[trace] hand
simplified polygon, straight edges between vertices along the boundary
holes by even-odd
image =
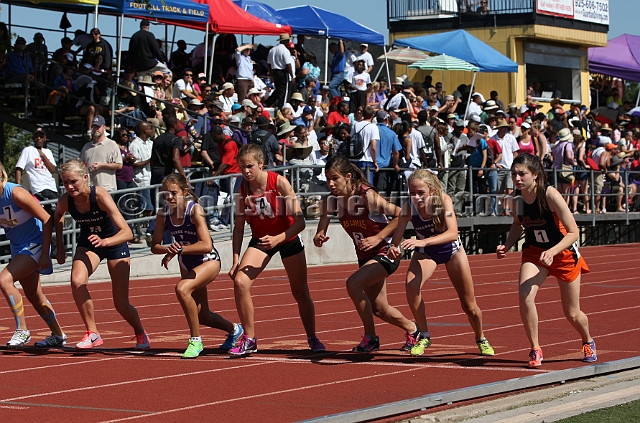
[[[101,165],[101,163],[97,162],[95,162],[90,165],[92,166],[89,166],[89,171],[96,171],[100,169]]]
[[[323,246],[322,245],[330,239],[331,238],[324,235],[325,234],[317,233],[314,237],[313,241],[315,246],[319,248]]]
[[[92,234],[87,238],[90,243],[96,248],[107,247],[107,244],[105,243],[105,239],[100,238],[98,235]]]
[[[167,253],[163,258],[162,261],[162,266],[166,268],[168,271],[168,265],[171,260],[171,259],[176,255]]]
[[[182,247],[180,243],[176,242],[174,242],[167,247],[167,254],[176,255],[182,250]]]
[[[64,264],[66,260],[66,252],[63,247],[59,246],[58,246],[56,255],[56,259],[59,265],[60,264]]]
[[[374,171],[376,174],[379,170],[379,167],[377,163],[374,163]]]
[[[228,273],[229,277],[233,280],[235,280],[236,275],[238,268],[238,262],[234,260],[234,262],[229,272]]]
[[[275,236],[268,236],[268,235],[259,239],[258,246],[261,249],[266,251],[271,249],[278,245],[281,241],[279,240],[280,236],[281,235]]]
[[[497,258],[500,259],[505,258],[508,251],[505,246],[506,245],[498,245],[496,249]]]
[[[421,248],[426,247],[427,240],[420,240],[412,238],[413,239],[408,239],[403,241],[400,246],[405,250],[410,249]]]
[[[389,248],[387,255],[390,259],[394,261],[400,259],[402,255],[402,251],[399,247],[395,246],[393,246]]]
[[[46,270],[51,264],[51,260],[49,254],[44,254],[44,253],[40,255],[39,264],[39,270]]]
[[[400,172],[401,168],[396,164],[394,167],[396,173],[399,173]]]
[[[376,236],[369,237],[362,240],[358,248],[362,251],[368,251],[372,249],[381,243],[382,239],[378,236],[380,235],[374,235]]]
[[[478,177],[482,177],[484,175],[484,171],[483,170],[479,170],[477,175]]]
[[[541,253],[539,261],[546,266],[550,266],[552,264],[554,255],[549,251],[551,250],[546,250]]]

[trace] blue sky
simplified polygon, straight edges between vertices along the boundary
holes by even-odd
[[[337,0],[313,0],[309,1],[289,0],[266,0],[265,2],[276,9],[304,4],[313,4],[333,12],[344,15],[383,34],[388,40],[388,34],[386,26],[386,0],[351,1]],[[640,28],[637,24],[637,20],[640,15],[640,1],[634,0],[609,0],[611,21],[609,31],[609,38],[613,38],[625,33],[640,35]],[[37,26],[57,28],[62,14],[58,12],[48,12],[35,9],[21,8],[14,7],[12,13],[13,22],[17,25],[31,26],[35,21]],[[114,17],[102,16],[99,20],[99,26],[103,34],[116,35],[116,21]],[[198,43],[203,39],[200,32],[178,28],[176,40],[183,38],[190,43]],[[63,35],[42,30],[50,50],[54,50],[60,47],[59,40]],[[70,31],[85,28],[85,16],[68,14],[69,18],[73,26]],[[12,31],[26,38],[28,43],[32,41],[33,35],[37,30],[13,27]],[[125,34],[132,35],[139,27],[137,21],[125,19]],[[0,21],[8,22],[8,8],[7,4],[1,4]],[[154,26],[152,30],[157,38],[165,38],[164,26]],[[273,37],[261,38],[257,40],[267,43],[273,43]],[[89,28],[93,27],[93,15],[89,16]],[[170,30],[169,39],[173,36]]]

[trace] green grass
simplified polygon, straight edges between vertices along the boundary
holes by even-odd
[[[640,400],[636,400],[631,402],[585,413],[572,417],[557,421],[557,423],[615,423],[640,422]]]

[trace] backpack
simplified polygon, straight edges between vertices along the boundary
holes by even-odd
[[[425,155],[426,159],[425,166],[429,168],[434,168],[437,164],[435,153],[435,144],[433,136],[435,132],[435,128],[431,127],[427,127],[432,129],[431,134],[426,134],[419,129],[418,130],[421,134],[423,138],[425,145],[422,149]]]
[[[365,125],[345,142],[346,146],[345,155],[348,159],[357,160],[361,159],[364,155],[365,149],[369,147],[364,148],[364,138],[362,134],[362,130],[372,123],[365,124]]]
[[[590,149],[592,150],[589,150],[586,156],[586,162],[590,167],[592,170],[596,171],[600,170],[600,167],[598,162],[597,162],[593,159],[593,155],[594,149]]]
[[[270,152],[267,149],[267,144],[269,137],[273,135],[267,131],[262,135],[257,135],[257,130],[253,130],[247,134],[247,144],[253,144],[258,145],[261,149],[264,156],[265,166],[269,164],[269,159],[271,156]]]

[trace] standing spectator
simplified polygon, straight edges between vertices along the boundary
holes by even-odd
[[[272,124],[270,120],[264,116],[258,116],[255,122],[256,130],[249,134],[250,144],[258,144],[261,148],[263,152],[265,169],[269,169],[273,168],[276,161],[282,161],[282,157],[280,153],[280,145],[276,137],[271,131]]]
[[[186,42],[183,40],[179,40],[177,43],[177,50],[171,53],[169,64],[169,68],[173,74],[182,75],[185,69],[191,67],[191,56],[186,52],[187,46]]]
[[[133,180],[133,165],[137,158],[130,152],[129,147],[130,132],[125,128],[121,128],[117,130],[117,142],[124,166],[116,171],[116,181],[118,190],[126,189],[135,187]],[[120,211],[129,215],[125,217],[131,218],[136,217],[135,214],[130,212],[130,208],[126,206],[126,201],[121,204],[120,199],[129,197],[130,194],[121,194],[114,196],[114,200]],[[134,234],[131,242],[137,244],[141,242],[139,238]],[[133,232],[133,224],[129,226]]]
[[[517,141],[508,131],[510,125],[503,119],[499,119],[495,128],[497,132],[492,138],[498,142],[502,150],[502,154],[500,159],[495,162],[498,170],[498,191],[506,196],[510,195],[513,190],[513,183],[510,172],[514,157],[518,155],[519,147]],[[512,211],[505,202],[502,213],[506,216],[511,216]]]
[[[557,178],[557,190],[562,194],[568,206],[570,202],[570,196],[572,184],[575,179],[575,173],[561,173],[563,169],[563,166],[570,166],[572,170],[575,164],[575,159],[573,147],[573,136],[568,128],[562,128],[557,135],[557,140],[552,150],[553,160],[553,166],[556,170],[555,174]]]
[[[270,96],[264,104],[268,107],[276,106],[281,109],[289,96],[289,81],[295,77],[291,62],[291,55],[287,47],[290,39],[289,34],[284,33],[279,36],[279,44],[270,50],[267,58],[268,70],[275,86],[275,90]]]
[[[377,144],[380,140],[380,136],[378,128],[372,121],[375,112],[372,107],[366,106],[363,110],[363,120],[355,123],[351,129],[351,138],[353,141],[355,133],[359,134],[362,141],[362,146],[364,154],[360,159],[351,161],[359,168],[362,169],[364,174],[371,185],[374,185],[374,174],[380,170],[377,161]]]
[[[379,111],[376,115],[377,126],[379,134],[379,143],[376,150],[376,161],[380,169],[389,168],[393,168],[393,170],[379,170],[374,176],[374,187],[381,193],[386,193],[386,198],[390,197],[393,181],[397,179],[400,168],[398,165],[399,153],[403,150],[396,133],[391,130],[388,125],[388,119],[389,115],[384,111]]]
[[[470,115],[477,114],[478,116],[482,116],[483,111],[480,105],[484,103],[484,98],[481,94],[476,92],[472,96],[468,108],[467,116],[472,116]]]
[[[238,148],[238,144],[230,137],[224,134],[222,130],[219,126],[213,126],[210,132],[213,140],[218,146],[218,153],[221,159],[220,165],[210,174],[214,176],[237,174],[241,172],[237,162]],[[220,180],[220,190],[228,195],[225,205],[230,203],[233,192],[236,192],[235,187],[231,187],[231,178],[225,178]],[[230,208],[225,208],[220,215],[220,223],[216,230],[224,230],[228,229],[230,212]],[[238,182],[242,179],[238,178]]]
[[[108,191],[117,190],[116,171],[122,168],[123,163],[120,151],[116,142],[106,137],[105,119],[100,114],[93,119],[92,126],[92,141],[87,142],[82,149],[80,153],[80,158],[86,165],[89,171],[90,177],[90,184],[93,186],[99,186]]]
[[[93,41],[93,37],[89,34],[80,29],[79,29],[74,32],[74,38],[72,41],[72,46],[75,46],[79,48],[75,52],[76,55],[82,51],[85,50],[88,45]]]
[[[364,59],[358,59],[355,63],[355,72],[350,82],[351,84],[351,88],[356,90],[351,95],[349,104],[351,113],[356,111],[360,107],[364,108],[367,104],[367,91],[371,84],[371,79],[369,73],[365,72],[365,63]]]
[[[247,96],[247,92],[254,87],[253,78],[253,64],[250,55],[253,49],[253,44],[243,44],[237,48],[233,56],[235,60],[237,69],[236,76],[236,83],[238,98],[238,103],[242,103]]]
[[[360,43],[360,52],[356,56],[358,60],[364,61],[364,72],[369,74],[372,70],[374,65],[374,61],[372,55],[368,51],[368,43]]]
[[[395,115],[399,118],[401,118],[403,114],[406,114],[408,110],[408,103],[402,91],[402,82],[398,80],[390,86],[389,95],[386,99],[382,101],[380,107],[389,113],[394,120],[393,123],[397,123],[393,115]]]
[[[101,39],[101,34],[99,28],[93,28],[90,33],[94,40],[86,46],[84,54],[83,53],[82,63],[95,64],[95,56],[102,56],[103,60],[100,66],[101,69],[106,70],[111,70],[112,66],[112,55],[110,47],[106,41]]]
[[[344,43],[341,39],[338,43],[332,42],[329,46],[329,50],[334,55],[330,66],[331,78],[329,85],[330,92],[332,97],[341,97],[340,86],[344,79],[346,60]]]
[[[44,76],[47,68],[48,56],[48,51],[43,34],[37,31],[34,36],[34,42],[29,44],[27,47],[27,53],[31,56],[36,75],[35,76],[37,81],[42,82],[45,80]]]
[[[52,175],[57,171],[56,162],[50,149],[43,147],[47,140],[45,131],[43,127],[38,126],[33,134],[33,145],[25,147],[22,151],[16,165],[15,179],[17,184],[21,184],[21,178],[23,170],[27,173],[30,187],[30,191],[38,200],[43,201],[50,200],[58,198],[57,186],[56,181]],[[49,204],[44,206],[45,210],[53,217],[55,204]],[[51,246],[56,246],[54,241]]]
[[[324,133],[320,137],[319,143],[320,149],[310,154],[314,165],[322,166],[320,172],[315,173],[312,181],[315,186],[311,191],[320,192],[328,192],[329,190],[327,183],[324,167],[331,155],[332,147],[332,143],[328,138],[328,134]]]
[[[129,45],[128,56],[134,67],[138,77],[146,75],[152,76],[155,71],[167,72],[168,68],[165,64],[166,59],[164,54],[160,49],[154,34],[150,32],[150,21],[144,18],[140,23],[140,30],[133,34],[130,40]]]
[[[138,192],[140,196],[141,206],[144,216],[152,216],[154,209],[153,203],[151,199],[151,190],[146,188],[150,187],[151,177],[151,171],[150,162],[153,144],[151,138],[154,132],[153,127],[147,122],[139,122],[135,131],[136,136],[131,142],[129,149],[131,153],[136,159],[133,165],[133,181],[136,187],[142,188]],[[135,236],[142,237],[143,233],[141,228],[141,224],[137,222]]]
[[[466,192],[467,159],[469,155],[466,147],[469,141],[467,135],[463,133],[465,126],[464,121],[457,118],[454,122],[451,140],[453,145],[451,167],[454,168],[462,168],[462,170],[454,170],[450,171],[446,192],[452,199],[455,211],[458,215],[465,214],[464,204],[467,199],[460,195],[466,196],[470,193]]]
[[[193,85],[193,73],[192,69],[188,68],[184,70],[182,79],[176,81],[173,87],[173,98],[185,99],[188,101],[191,99],[197,98]]]
[[[204,41],[195,47],[191,54],[191,67],[195,70],[204,70],[204,59],[205,55],[211,58],[214,51],[214,41],[215,33],[209,33],[207,43],[207,50],[205,53],[205,43]],[[205,35],[205,41],[207,36]]]
[[[574,196],[571,197],[572,209],[574,214],[579,214],[578,207],[579,194],[583,196],[583,210],[585,214],[591,214],[590,206],[590,198],[588,194],[589,186],[589,173],[590,167],[587,163],[586,146],[584,138],[580,129],[576,128],[572,132],[573,137],[576,163],[576,168],[580,171],[576,173],[576,179],[574,187]]]

